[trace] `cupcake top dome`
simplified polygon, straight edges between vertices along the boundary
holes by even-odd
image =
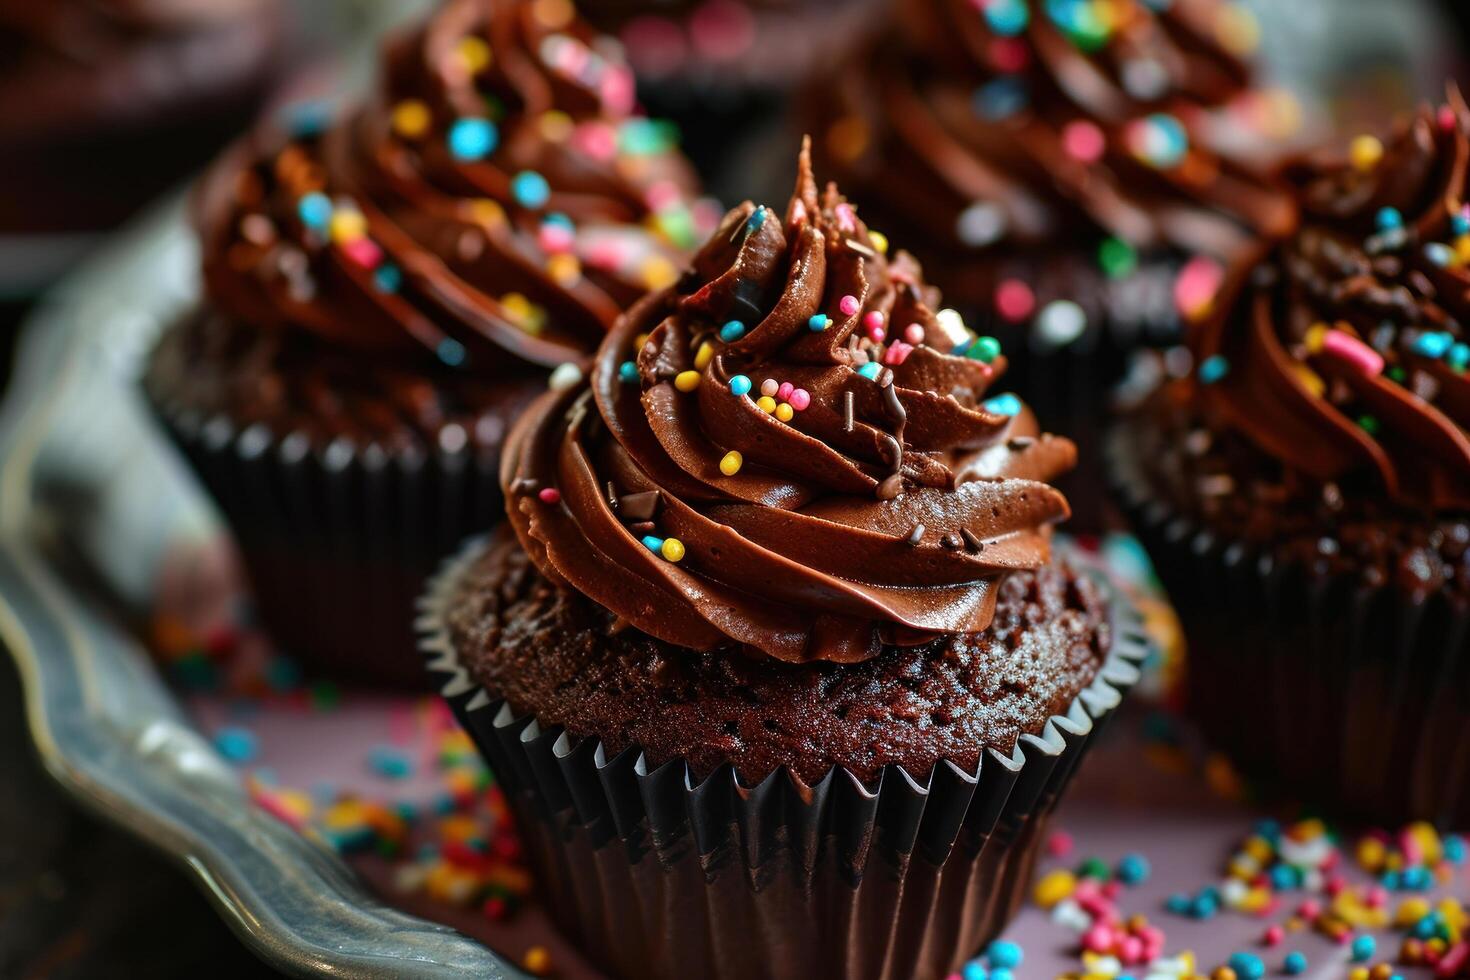
[[[1299,474],[1315,486],[1332,485],[1348,495],[1433,513],[1470,511],[1470,217],[1470,137],[1470,115],[1458,92],[1452,91],[1445,106],[1422,110],[1384,141],[1366,136],[1353,141],[1349,159],[1301,161],[1285,168],[1300,200],[1304,224],[1292,237],[1236,269],[1218,312],[1193,338],[1198,396],[1213,426],[1242,436],[1287,472]]]
[[[385,46],[380,86],[370,100],[328,124],[306,117],[283,129],[258,133],[219,164],[201,187],[197,203],[207,290],[216,310],[256,326],[304,331],[336,348],[394,355],[428,352],[445,365],[483,372],[511,359],[547,367],[588,356],[625,302],[674,278],[679,250],[696,244],[702,212],[710,225],[716,216],[691,198],[694,181],[667,127],[635,113],[633,80],[616,43],[596,35],[560,7],[517,0],[449,0],[420,27]]]
[[[1011,571],[1038,568],[1049,561],[1049,525],[1068,516],[1067,500],[1046,482],[1073,465],[1076,450],[1068,440],[1041,434],[1033,415],[1012,395],[990,393],[1006,364],[992,339],[973,337],[925,282],[917,262],[870,231],[834,186],[819,192],[804,148],[794,193],[783,214],[748,202],[732,210],[676,283],[648,295],[623,316],[604,340],[585,383],[545,396],[510,435],[501,472],[512,524],[539,569],[656,638],[702,651],[730,643],[784,661],[868,659],[886,644],[912,645],[942,634],[982,631],[991,621],[1000,581]]]
[[[911,233],[946,249],[1027,248],[1112,238],[1132,249],[1172,248],[1222,257],[1233,255],[1257,233],[1272,235],[1290,229],[1291,201],[1248,165],[1295,125],[1297,111],[1288,96],[1257,89],[1243,57],[1255,46],[1259,28],[1244,7],[1227,0],[925,0],[897,5],[899,23],[846,62],[833,85],[839,105],[822,107],[829,124],[820,146],[849,191],[875,203],[889,231]]]

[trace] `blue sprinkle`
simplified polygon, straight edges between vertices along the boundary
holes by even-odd
[[[881,365],[871,361],[862,365],[857,369],[857,373],[868,380],[875,380],[881,371]]]
[[[644,546],[654,553],[660,553],[665,540],[654,535],[645,535],[641,540]]]
[[[1187,915],[1191,913],[1192,901],[1188,895],[1181,893],[1174,893],[1167,898],[1165,904],[1166,911],[1178,915]]]
[[[463,364],[466,358],[466,350],[462,344],[451,338],[445,338],[438,343],[436,354],[442,362],[451,367],[457,367]]]
[[[1425,939],[1432,938],[1438,930],[1438,925],[1432,914],[1423,917],[1415,924],[1412,931],[1416,938]]]
[[[826,314],[818,313],[809,318],[808,323],[809,329],[814,332],[820,332],[825,331],[832,321]]]
[[[1400,890],[1402,881],[1400,874],[1395,871],[1389,871],[1380,876],[1380,883],[1389,890],[1394,891]]]
[[[379,291],[390,294],[395,293],[402,287],[402,273],[400,268],[391,262],[383,262],[374,272],[374,284]]]
[[[1448,245],[1438,242],[1430,242],[1423,247],[1426,258],[1435,265],[1439,267],[1448,267],[1455,260],[1455,252]]]
[[[1218,897],[1209,891],[1203,891],[1192,900],[1189,913],[1191,917],[1203,920],[1213,918],[1218,912],[1220,903]]]
[[[1458,212],[1451,217],[1451,230],[1456,237],[1470,234],[1470,216],[1462,212]]]
[[[1351,947],[1351,956],[1353,962],[1364,962],[1372,958],[1376,950],[1376,941],[1371,934],[1363,934],[1354,938]]]
[[[1022,947],[1012,941],[996,940],[989,945],[986,955],[992,967],[998,967],[1006,969],[1013,969],[1023,963],[1024,955]]]
[[[1376,227],[1381,231],[1387,231],[1403,227],[1403,216],[1395,207],[1383,207],[1378,211],[1375,219]]]
[[[324,194],[320,192],[312,192],[303,196],[298,203],[298,214],[302,222],[310,228],[320,231],[324,231],[328,228],[334,208],[330,199]]]
[[[550,197],[550,187],[545,178],[537,172],[528,170],[519,173],[512,179],[512,193],[518,203],[527,208],[538,208],[546,204]]]
[[[988,413],[1010,416],[1018,415],[1022,409],[1022,404],[1015,394],[1008,393],[983,401],[983,407]]]
[[[1279,891],[1292,890],[1301,887],[1302,879],[1300,870],[1294,866],[1282,864],[1278,864],[1269,871],[1269,879],[1273,887]]]
[[[1003,76],[981,86],[975,91],[973,101],[973,111],[981,118],[992,121],[1004,120],[1024,110],[1030,101],[1024,84],[1015,76]]]
[[[1278,821],[1270,819],[1264,819],[1257,822],[1253,829],[1255,835],[1260,836],[1273,843],[1280,839],[1282,832],[1282,827]]]
[[[1254,954],[1246,952],[1236,952],[1229,957],[1228,964],[1242,980],[1260,980],[1265,974],[1265,966],[1262,960]]]
[[[1452,864],[1457,865],[1464,862],[1467,854],[1467,850],[1465,838],[1456,834],[1450,834],[1443,839],[1442,848],[1444,858]]]
[[[219,729],[215,736],[214,744],[217,751],[227,760],[233,763],[248,763],[257,757],[259,749],[258,739],[254,733],[246,729],[232,726]]]
[[[996,34],[1009,37],[1019,35],[1029,24],[1029,10],[1024,0],[993,0],[985,6],[984,14],[989,28]]]
[[[286,108],[282,114],[282,118],[291,137],[298,139],[309,139],[320,135],[326,128],[332,117],[333,107],[329,102],[321,100],[309,100]]]
[[[735,375],[730,379],[729,386],[732,394],[739,396],[743,396],[748,394],[752,387],[752,382],[746,375]]]
[[[447,141],[452,155],[457,159],[463,161],[479,161],[493,153],[498,144],[499,134],[495,124],[486,119],[470,117],[456,120],[448,130]]]
[[[619,367],[618,372],[620,381],[626,384],[637,384],[639,381],[639,375],[636,364],[630,360],[622,362]]]
[[[990,973],[989,980],[1014,980],[1014,975],[1011,970],[1002,967],[992,969]]]
[[[732,343],[742,337],[746,331],[745,325],[741,322],[737,320],[731,320],[723,325],[718,332],[721,340],[726,343]]]
[[[1305,972],[1308,966],[1308,961],[1304,954],[1298,951],[1294,951],[1286,956],[1283,963],[1283,971],[1290,975],[1297,975]]]
[[[388,746],[378,746],[370,751],[368,760],[370,768],[379,775],[392,779],[405,779],[413,774],[413,763],[403,752]]]
[[[561,212],[553,212],[547,214],[541,219],[543,224],[560,226],[569,230],[575,230],[575,224],[569,216]]]
[[[1140,884],[1147,880],[1152,870],[1147,859],[1142,854],[1132,853],[1123,857],[1119,864],[1116,872],[1119,880],[1130,886]]]
[[[760,229],[765,222],[768,209],[762,204],[750,215],[744,227],[744,236],[748,238]]]
[[[1456,342],[1445,356],[1446,363],[1455,371],[1464,371],[1470,364],[1470,346],[1463,342]]]
[[[1438,359],[1444,356],[1451,348],[1454,342],[1452,335],[1447,332],[1426,331],[1416,337],[1411,347],[1414,353],[1433,359]]]
[[[989,976],[984,966],[979,961],[969,961],[963,967],[961,971],[962,980],[989,980]]]
[[[1229,373],[1229,361],[1221,355],[1212,355],[1204,360],[1199,366],[1198,371],[1199,381],[1204,384],[1213,384],[1224,378]]]
[[[284,692],[293,690],[301,685],[301,671],[295,662],[286,657],[278,656],[271,659],[266,668],[266,676],[267,682],[272,689],[278,692]]]

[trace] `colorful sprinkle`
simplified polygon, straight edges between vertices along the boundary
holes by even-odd
[[[809,392],[801,388],[794,388],[787,399],[792,408],[798,411],[804,411],[809,407],[811,400]]]
[[[533,209],[543,207],[550,200],[550,186],[542,175],[534,171],[527,170],[519,173],[512,179],[511,188],[513,196],[521,206]]]
[[[743,457],[741,453],[732,449],[724,455],[720,462],[719,466],[722,473],[727,476],[733,476],[739,473],[743,464]]]
[[[623,384],[633,385],[639,383],[639,373],[636,365],[632,360],[621,362],[618,371],[619,379]]]
[[[1183,162],[1189,150],[1188,132],[1178,118],[1166,113],[1154,113],[1142,119],[1136,120],[1128,125],[1126,133],[1130,151],[1142,162],[1159,169],[1169,169]]]
[[[1216,383],[1224,378],[1229,373],[1229,362],[1224,356],[1216,354],[1206,358],[1198,367],[1198,377],[1200,382],[1207,385]]]
[[[418,99],[409,99],[399,103],[392,109],[391,124],[394,131],[403,138],[414,140],[421,138],[428,132],[432,122],[432,114],[427,104]]]
[[[982,336],[975,339],[966,352],[967,357],[988,364],[992,363],[1000,356],[1002,348],[998,339],[990,336]]]
[[[745,396],[751,391],[752,387],[751,381],[747,376],[737,374],[730,378],[729,385],[731,393],[737,396]]]
[[[745,324],[737,320],[731,320],[724,324],[719,331],[719,336],[722,341],[726,343],[732,343],[743,337],[746,331]]]
[[[538,499],[544,503],[550,505],[557,505],[561,500],[561,494],[559,490],[553,487],[544,487],[538,493]]]
[[[660,554],[665,540],[654,535],[645,535],[641,540],[642,544],[651,551]]]
[[[1044,307],[1039,313],[1035,326],[1038,337],[1053,347],[1064,347],[1077,339],[1085,332],[1087,324],[1086,314],[1078,304],[1069,300],[1055,300]]]
[[[982,5],[985,19],[989,27],[994,33],[1008,37],[1013,37],[1022,33],[1029,24],[1029,9],[1025,0],[988,0]]]
[[[859,312],[860,306],[858,298],[854,295],[848,294],[840,298],[839,305],[839,310],[846,316],[854,316]]]
[[[318,231],[326,231],[330,222],[334,208],[330,199],[324,194],[320,192],[312,192],[303,196],[298,202],[297,210],[300,220],[308,227]]]
[[[767,414],[774,414],[778,404],[774,398],[763,395],[756,399],[756,406]]]
[[[995,303],[997,311],[1003,318],[1012,323],[1022,322],[1033,313],[1037,300],[1029,285],[1018,279],[1007,279],[1000,282],[997,286],[995,296]]]
[[[911,323],[904,329],[904,340],[911,345],[918,345],[924,342],[925,338],[925,331],[922,325],[915,323]]]
[[[1128,243],[1120,238],[1108,237],[1100,244],[1098,253],[1099,263],[1105,275],[1112,279],[1120,279],[1129,276],[1138,268],[1138,252]]]
[[[659,549],[660,553],[665,560],[676,563],[683,559],[686,553],[685,545],[677,538],[669,537],[663,541]]]
[[[808,321],[808,326],[811,331],[816,332],[821,332],[826,330],[832,321],[828,316],[822,313],[818,313],[810,317]]]
[[[696,369],[701,371],[705,369],[713,359],[714,353],[714,347],[707,342],[702,342],[695,355],[694,364]]]
[[[1015,394],[1006,393],[984,401],[982,406],[988,413],[1012,417],[1018,415],[1022,409],[1022,404]]]
[[[1350,954],[1354,962],[1365,962],[1373,957],[1376,950],[1376,941],[1372,935],[1364,934],[1354,938],[1350,948]]]
[[[878,231],[874,231],[870,229],[868,233],[870,241],[879,254],[887,254],[890,244],[887,236]]]
[[[390,294],[396,293],[401,287],[403,279],[401,269],[392,263],[383,263],[374,272],[374,285],[380,292]]]
[[[1361,135],[1352,140],[1349,147],[1349,158],[1352,165],[1360,171],[1366,172],[1375,168],[1383,156],[1384,150],[1381,140],[1371,135]]]
[[[414,768],[411,760],[401,750],[388,746],[377,746],[369,752],[368,763],[373,772],[386,778],[395,779],[406,779],[413,774]]]
[[[1074,120],[1064,126],[1061,136],[1064,151],[1070,156],[1080,162],[1090,164],[1101,160],[1106,151],[1106,138],[1102,130],[1095,124],[1087,120]]]
[[[498,145],[499,135],[495,124],[486,119],[470,117],[457,120],[451,125],[447,135],[448,148],[455,159],[468,162],[479,161],[490,155]]]
[[[872,380],[876,379],[881,371],[881,365],[875,362],[869,362],[862,365],[857,369],[857,373],[868,380]]]
[[[677,374],[674,380],[674,384],[677,390],[687,393],[695,391],[698,387],[702,376],[698,371],[692,370],[687,370]]]
[[[1375,376],[1381,374],[1384,368],[1384,358],[1362,341],[1340,330],[1328,330],[1322,340],[1322,353],[1331,355],[1346,361],[1362,373],[1369,376]]]
[[[259,755],[259,742],[255,734],[247,729],[236,726],[222,728],[216,733],[213,741],[216,751],[229,762],[240,764],[254,760]]]

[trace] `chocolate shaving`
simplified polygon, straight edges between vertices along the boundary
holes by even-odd
[[[629,525],[628,528],[630,532],[640,536],[653,533],[657,529],[657,525],[651,521],[641,521]]]
[[[891,384],[883,388],[885,409],[890,418],[899,423],[906,421],[906,411],[898,397],[896,388]]]
[[[985,546],[983,541],[978,538],[969,528],[961,528],[959,532],[966,546],[967,550],[973,553],[979,553],[983,551]]]
[[[618,499],[617,508],[624,519],[632,521],[645,521],[650,519],[656,514],[658,505],[660,501],[660,491],[652,490],[627,495]]]
[[[606,498],[610,508],[616,511],[618,508],[618,497],[614,483],[611,481],[606,482]]]

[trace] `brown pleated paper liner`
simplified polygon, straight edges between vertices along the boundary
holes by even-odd
[[[1397,826],[1414,818],[1459,828],[1470,822],[1470,614],[1443,592],[1415,600],[1392,581],[1373,589],[1353,574],[1333,573],[1276,558],[1268,549],[1215,535],[1155,494],[1140,469],[1124,423],[1108,440],[1109,478],[1181,619],[1188,647],[1186,670],[1189,715],[1255,786],[1267,792],[1327,808],[1335,816]]]
[[[261,424],[240,427],[228,418],[170,409],[155,402],[153,409],[224,516],[241,552],[261,619],[279,646],[312,673],[346,681],[413,689],[424,687],[422,663],[415,653],[414,604],[428,575],[467,535],[493,527],[504,517],[496,460],[468,446],[455,452],[412,447],[392,451],[339,439],[317,449],[303,433],[279,437]]]
[[[634,747],[610,757],[603,745],[520,715],[479,687],[460,664],[443,622],[457,582],[484,543],[476,540],[445,566],[422,601],[421,646],[436,684],[489,763],[512,803],[543,898],[560,927],[593,959],[617,976],[631,978],[940,978],[998,934],[1017,908],[1030,879],[1047,817],[1094,736],[1138,678],[1137,666],[1149,650],[1136,612],[1114,599],[1112,652],[1092,684],[1038,733],[1023,735],[1012,754],[988,753],[974,773],[944,762],[922,778],[889,766],[872,786],[839,768],[809,787],[783,769],[749,786],[727,765],[698,782],[682,759],[655,767]]]

